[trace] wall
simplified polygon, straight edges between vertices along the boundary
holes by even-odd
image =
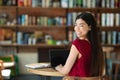
[[[25,67],[26,64],[35,63],[37,63],[38,59],[38,57],[37,53],[33,53],[29,52],[30,53],[25,52],[27,53],[18,53],[19,62],[19,66],[20,74],[26,74],[30,72],[27,72],[26,68]]]

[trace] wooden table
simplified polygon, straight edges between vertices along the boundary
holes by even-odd
[[[60,77],[64,76],[64,75],[55,70],[51,68],[47,68],[35,69],[27,68],[27,71],[34,74],[45,76],[54,76],[59,77],[62,76]]]
[[[37,69],[27,68],[27,71],[33,74],[39,75],[43,77],[40,79],[44,80],[50,80],[50,77],[63,77],[64,75],[57,71],[52,68],[41,68]],[[47,79],[45,79],[45,78],[46,78]]]

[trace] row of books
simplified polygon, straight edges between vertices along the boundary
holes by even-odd
[[[10,44],[14,43],[21,44],[33,44],[45,42],[45,38],[43,37],[45,37],[42,31],[28,32],[22,32],[18,31],[18,32],[13,31],[10,29],[4,29],[0,28],[0,44]]]
[[[22,6],[27,7],[48,7],[46,8],[51,7],[61,7],[60,0],[18,0],[18,7],[24,7]],[[64,1],[68,1],[66,0],[61,0],[61,2]],[[67,2],[64,2],[65,6]]]
[[[107,31],[102,31],[101,36],[102,45],[103,44],[114,44],[112,45],[120,44],[120,32],[115,31],[111,31],[105,32]]]
[[[120,1],[118,0],[18,0],[18,5],[19,7],[23,6],[28,7],[28,6],[35,7],[56,7],[71,8],[75,8],[79,7],[88,8],[94,8],[98,7],[107,8],[119,8],[120,6]]]
[[[15,18],[11,19],[9,19],[10,15],[6,13],[2,12],[1,14],[0,12],[0,25],[6,25],[4,24],[9,25],[16,25],[16,19]]]
[[[41,25],[45,26],[58,25],[65,25],[66,23],[66,18],[64,17],[55,17],[51,18],[53,17],[42,16],[38,17],[34,16],[29,16],[28,14],[24,14],[18,17],[18,24],[21,25]]]
[[[98,25],[105,26],[112,26],[110,27],[116,26],[120,26],[120,13],[104,13],[98,14],[100,13],[96,14],[93,13],[93,14],[96,18]],[[76,16],[82,12],[75,13],[77,12],[71,12],[73,13],[68,13],[67,16],[67,25],[69,26],[74,24]]]
[[[15,47],[0,47],[0,56],[12,55],[16,55],[17,52]]]
[[[19,16],[18,15],[18,19],[17,21],[19,22],[16,22],[16,19],[15,19],[11,21],[7,21],[7,19],[2,17],[1,15],[0,18],[0,25],[16,25],[18,23],[20,25],[26,26],[31,25],[40,25],[45,26],[60,25],[65,25],[70,26],[74,24],[75,23],[75,19],[77,15],[81,13],[81,12],[74,12],[70,13],[67,13],[67,17],[61,17],[57,16],[59,17],[55,17],[39,16],[31,16],[27,14],[23,14]],[[93,12],[93,14],[96,18],[98,25],[105,26],[112,26],[110,27],[115,26],[120,26],[120,13],[103,13],[99,14],[101,13],[95,14]]]
[[[114,44],[112,45],[120,44],[120,32],[115,31],[111,31],[105,32],[107,31],[102,31],[101,34],[101,40],[102,44]],[[69,31],[68,34],[68,41],[71,42],[77,38],[76,33],[73,31]]]
[[[11,41],[11,43],[16,43],[17,40],[17,44],[34,44],[38,43],[45,42],[45,34],[44,36],[43,32],[39,31],[31,32],[18,32],[16,33],[10,30],[11,29],[7,29],[3,30],[5,29],[0,29],[0,44],[3,44],[3,41]],[[102,44],[115,44],[113,45],[117,44],[120,44],[120,32],[116,31],[102,31],[101,34],[101,40]],[[77,37],[74,31],[69,31],[68,34],[68,41],[71,42],[75,39],[77,38]],[[4,42],[6,44],[9,42]]]
[[[79,7],[86,8],[94,8],[98,7],[107,8],[119,8],[120,6],[120,1],[118,0],[0,0],[0,5],[5,6],[17,6],[18,5],[20,7],[24,7],[22,6],[26,7],[30,7],[28,6],[35,7],[56,7],[71,8],[75,8]]]
[[[37,43],[41,43],[45,42],[44,36],[43,33],[44,32],[38,31],[34,32],[35,33],[31,32],[17,32],[17,44],[30,44],[28,45],[34,44],[35,45]]]
[[[68,2],[68,4],[66,3],[68,5],[67,8],[75,8],[79,7],[84,8],[94,8],[98,7],[107,8],[119,8],[120,6],[120,1],[118,0],[67,0]],[[66,1],[66,0],[62,0],[65,1]]]
[[[120,26],[120,13],[114,13],[116,14],[112,13],[102,13],[101,16],[101,26]]]
[[[0,28],[0,41],[8,40],[12,40],[13,32],[11,29],[4,29]]]
[[[17,6],[17,0],[0,0],[0,6]]]

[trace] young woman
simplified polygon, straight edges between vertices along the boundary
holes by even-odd
[[[100,72],[103,66],[102,67],[103,62],[103,58],[102,49],[100,45],[100,41],[99,34],[100,33],[96,23],[96,21],[94,17],[91,13],[87,12],[84,12],[77,16],[75,21],[74,30],[78,38],[73,41],[71,46],[70,53],[66,62],[64,66],[63,67],[60,63],[60,65],[56,66],[56,70],[63,74],[71,76],[86,77],[92,76],[96,76],[101,75],[101,72]]]

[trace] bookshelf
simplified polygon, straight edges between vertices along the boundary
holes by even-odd
[[[84,4],[86,0],[80,0],[83,2],[77,2],[73,4],[73,3],[67,2],[65,2],[69,0],[60,0],[62,1],[56,0],[52,0],[54,1],[48,0],[45,3],[45,0],[39,0],[37,1],[39,2],[34,2],[34,0],[27,0],[30,2],[22,2],[18,2],[23,0],[14,0],[17,1],[14,5],[13,3],[10,5],[1,5],[0,8],[0,15],[4,13],[8,14],[9,16],[9,18],[7,18],[7,23],[1,24],[0,25],[0,29],[8,29],[12,30],[11,37],[13,38],[9,40],[12,42],[8,44],[1,44],[2,47],[10,46],[15,47],[20,51],[22,49],[24,49],[24,47],[28,47],[30,49],[34,47],[35,49],[40,48],[53,48],[53,46],[57,48],[67,48],[69,44],[68,45],[69,39],[72,40],[74,35],[73,36],[74,31],[73,30],[74,19],[77,14],[78,14],[81,12],[87,11],[92,12],[95,16],[98,23],[98,28],[99,26],[101,30],[106,32],[108,34],[107,32],[111,32],[111,38],[109,37],[111,39],[111,43],[113,38],[112,36],[113,34],[112,33],[113,31],[116,32],[115,37],[116,42],[107,44],[109,43],[106,40],[103,44],[104,40],[102,43],[103,46],[107,46],[118,47],[120,46],[120,11],[119,6],[115,0],[111,0],[112,2],[110,2],[112,5],[109,5],[107,1],[105,4],[104,0],[98,4],[99,2],[99,0],[94,0],[92,1],[96,1],[96,5],[95,2],[88,2],[88,5]],[[55,41],[68,41],[60,45],[57,45],[53,43],[52,45],[47,44],[45,40],[45,36],[48,35],[53,38],[52,39],[52,40]],[[101,17],[103,13],[109,16],[110,15],[112,14],[114,16],[109,20],[114,20],[112,21],[106,21],[109,23],[105,23],[101,21],[105,19]],[[28,41],[29,39],[38,40],[38,35],[39,37],[39,41],[34,43],[29,43]],[[69,17],[69,15],[72,16],[74,16],[74,17]],[[119,16],[119,18],[116,18],[116,16]],[[73,33],[69,33],[70,30]],[[72,34],[72,36],[73,37],[68,36]],[[113,3],[114,1],[115,5],[113,5]],[[23,35],[23,37],[19,37],[22,35]],[[119,21],[116,22],[116,20],[119,20]],[[73,2],[71,1],[75,2],[73,0],[70,1]],[[108,24],[111,23],[111,25]],[[102,36],[104,35],[102,34],[101,34]],[[2,40],[0,41],[1,43],[2,41]],[[38,1],[43,1],[41,2]],[[72,20],[73,20],[73,21],[69,21]],[[106,35],[105,38],[107,37]],[[9,0],[11,1],[13,0]]]

